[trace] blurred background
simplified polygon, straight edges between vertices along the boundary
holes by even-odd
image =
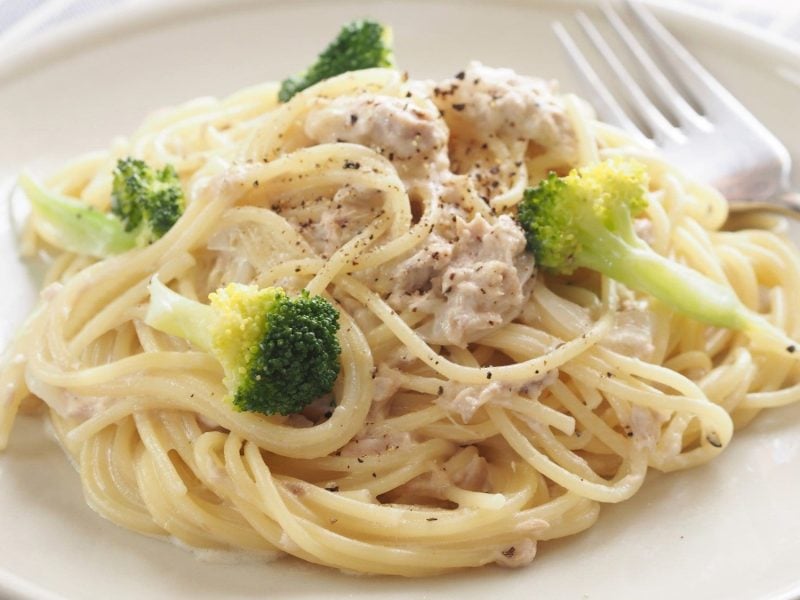
[[[128,6],[149,4],[184,3],[188,0],[0,0],[0,53],[12,52],[25,45],[27,41],[46,34],[60,26],[104,12],[118,10]],[[672,0],[669,4],[674,7],[682,7],[710,11],[725,18],[740,20],[800,46],[800,0]]]

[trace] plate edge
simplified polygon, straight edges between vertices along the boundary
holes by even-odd
[[[195,18],[220,12],[239,11],[281,2],[283,0],[173,0],[169,2],[151,2],[127,5],[119,9],[102,10],[93,15],[69,21],[53,26],[51,32],[34,38],[17,50],[0,59],[0,85],[11,82],[20,75],[28,75],[33,70],[41,69],[51,62],[85,51],[104,42],[149,26],[166,24],[179,19]],[[800,66],[800,44],[781,37],[770,37],[768,32],[746,22],[699,7],[676,6],[667,0],[640,0],[662,15],[699,21],[727,35],[743,35],[769,51],[780,54]],[[502,4],[517,5],[554,5],[563,7],[566,3],[561,0],[499,0]],[[576,6],[598,5],[605,0],[570,0]],[[294,4],[301,1],[306,5],[325,4],[327,0],[295,0]],[[455,4],[467,4],[470,0],[439,0]],[[354,0],[368,5],[371,0]]]

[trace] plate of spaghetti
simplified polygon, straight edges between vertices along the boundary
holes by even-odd
[[[789,597],[797,581],[800,422],[800,256],[796,232],[782,219],[758,213],[730,217],[725,198],[620,130],[601,122],[577,90],[548,26],[578,5],[551,2],[274,3],[205,3],[122,13],[59,34],[0,63],[1,182],[10,207],[0,233],[4,279],[0,421],[0,570],[0,590],[14,598],[279,596],[400,597],[584,597]],[[780,125],[796,106],[799,54],[741,30],[661,8],[667,26],[680,25],[689,45],[797,155],[800,136]],[[749,60],[734,62],[731,48],[746,42]]]

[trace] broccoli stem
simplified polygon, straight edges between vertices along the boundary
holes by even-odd
[[[42,220],[50,238],[56,240],[59,245],[70,251],[100,258],[119,253],[134,247],[136,243],[135,237],[126,232],[122,223],[114,216],[100,211],[78,200],[47,189],[27,174],[19,176],[18,185],[27,196],[35,212]]]
[[[632,289],[651,295],[676,311],[702,322],[719,327],[743,331],[756,340],[768,346],[780,345],[782,350],[794,351],[794,343],[784,333],[744,305],[732,290],[709,279],[691,268],[663,257],[642,243],[632,245],[613,233],[598,229],[575,257],[576,263],[600,272]]]
[[[157,277],[153,277],[150,283],[150,304],[144,322],[161,331],[187,340],[204,351],[211,351],[212,347],[211,328],[218,318],[216,313],[212,307],[190,299],[175,292],[159,281]]]

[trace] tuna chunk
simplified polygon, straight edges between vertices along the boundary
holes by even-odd
[[[442,391],[435,403],[450,413],[457,414],[463,423],[469,423],[480,408],[486,405],[508,406],[513,396],[521,395],[534,400],[538,398],[543,389],[552,384],[558,376],[558,372],[554,370],[549,372],[544,376],[519,384],[513,384],[494,382],[484,385],[466,385],[456,382],[449,382],[442,386]]]
[[[356,96],[345,96],[326,101],[309,113],[305,123],[305,132],[308,137],[319,143],[349,142],[372,148],[392,161],[404,180],[428,176],[430,170],[446,171],[450,165],[446,153],[449,133],[445,123],[432,104],[417,102],[413,99],[363,94]]]
[[[478,62],[471,62],[463,72],[438,84],[434,90],[434,100],[451,126],[468,127],[473,137],[480,138],[496,137],[508,141],[519,140],[534,141],[545,147],[555,146],[574,137],[563,107],[555,95],[552,84],[543,80],[522,76],[507,68],[493,68],[485,66]]]
[[[533,273],[532,259],[524,254],[526,242],[522,230],[506,215],[500,216],[493,225],[479,215],[469,222],[457,218],[454,240],[448,241],[434,233],[421,249],[400,265],[394,288],[389,300],[398,309],[409,307],[431,314],[431,321],[421,327],[420,332],[428,342],[464,346],[498,327],[513,320],[520,312],[527,297],[527,284]]]

